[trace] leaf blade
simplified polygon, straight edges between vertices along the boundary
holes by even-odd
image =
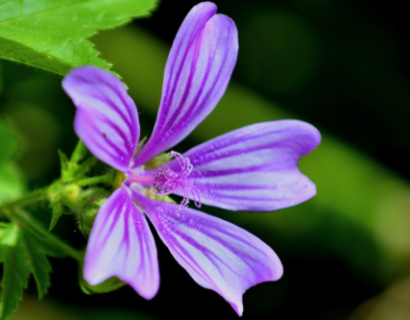
[[[12,224],[7,231],[7,239],[13,238],[15,243],[8,242],[7,244],[0,244],[0,250],[2,251],[3,273],[1,284],[2,290],[0,298],[0,319],[5,319],[11,316],[18,306],[19,301],[21,301],[23,297],[23,289],[27,287],[30,270],[25,261],[25,250],[22,245],[21,247],[19,230],[15,224]]]
[[[51,284],[50,279],[50,274],[52,269],[46,255],[57,257],[65,256],[60,250],[48,242],[37,233],[29,228],[25,228],[17,223],[0,223],[0,263],[3,263],[3,274],[1,284],[2,289],[0,299],[0,319],[7,319],[16,311],[19,302],[23,297],[23,289],[27,288],[28,283],[28,279],[32,273],[36,283],[39,299],[41,299],[46,295]]]
[[[49,275],[52,270],[47,258],[44,253],[39,250],[39,243],[34,235],[27,230],[26,229],[22,229],[21,235],[28,252],[29,257],[29,261],[30,271],[33,275],[37,286],[38,294],[39,299],[41,299],[46,295],[51,284]]]
[[[0,58],[10,60],[64,75],[72,68],[81,65],[94,65],[106,69],[110,69],[110,64],[101,58],[97,57],[99,53],[93,46],[92,42],[86,39],[100,30],[115,28],[128,22],[133,18],[145,16],[156,6],[157,0],[88,0],[84,1],[70,0],[64,2],[47,0],[37,1],[28,1],[12,4],[7,1],[1,0],[0,5]]]

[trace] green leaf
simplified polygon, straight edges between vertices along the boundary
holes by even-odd
[[[47,292],[50,285],[49,273],[51,272],[51,267],[45,255],[41,250],[41,241],[38,240],[35,234],[31,233],[28,229],[21,229],[22,240],[27,250],[27,264],[29,264],[30,268],[35,280],[37,286],[39,299],[42,299]]]
[[[10,223],[0,222],[0,246],[13,246],[17,243],[17,239],[15,230],[11,227]],[[5,257],[4,250],[0,250],[0,262],[3,262]]]
[[[20,1],[0,0],[0,58],[10,60],[64,75],[72,68],[81,65],[94,65],[106,69],[110,69],[110,64],[97,56],[99,52],[93,48],[93,44],[87,38],[93,35],[99,30],[114,28],[129,22],[131,18],[146,16],[156,7],[156,0],[69,0],[62,1],[56,0],[34,0]]]
[[[2,252],[3,274],[1,284],[2,290],[0,300],[0,319],[5,319],[11,316],[13,312],[17,309],[18,303],[22,298],[23,288],[27,288],[27,284],[30,273],[30,269],[26,262],[26,248],[23,247],[20,240],[20,234],[16,224],[11,224],[9,228],[4,231],[4,235],[5,239],[0,239],[0,249]]]
[[[5,319],[11,316],[13,312],[17,309],[18,303],[22,299],[23,293],[23,288],[27,288],[29,275],[32,273],[37,286],[39,299],[43,298],[47,293],[50,283],[49,275],[51,271],[51,267],[46,257],[46,254],[52,256],[62,256],[61,250],[51,244],[38,233],[27,228],[22,228],[16,223],[2,223],[0,226],[0,260],[3,264],[3,275],[1,283],[2,290],[0,300],[0,319]]]

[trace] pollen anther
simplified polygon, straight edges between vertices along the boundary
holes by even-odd
[[[157,195],[161,196],[164,195],[168,195],[174,192],[178,187],[182,190],[183,198],[181,202],[181,207],[186,207],[189,202],[189,196],[191,195],[194,201],[196,207],[200,208],[201,206],[199,193],[198,193],[197,189],[190,184],[186,181],[183,180],[189,176],[192,171],[193,167],[189,159],[174,151],[171,151],[167,156],[174,156],[180,166],[180,170],[179,174],[167,167],[162,168],[156,173],[154,178],[155,182],[151,188],[151,191]]]

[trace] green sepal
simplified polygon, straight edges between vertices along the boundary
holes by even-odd
[[[77,180],[82,178],[89,170],[92,166],[96,164],[97,160],[96,158],[92,156],[87,159],[83,161],[83,160],[89,153],[87,149],[80,139],[69,159],[60,149],[58,152],[60,158],[61,170],[61,182],[65,183]],[[81,163],[79,162],[84,161]]]
[[[77,218],[79,229],[84,235],[88,235],[91,229],[95,217],[101,205],[109,195],[111,192],[99,187],[90,187],[84,190],[76,184],[66,185],[62,185],[61,183],[57,183],[49,188],[48,198],[50,201],[50,206],[52,213],[49,229],[50,230],[55,226],[59,218],[64,214],[72,214]]]
[[[68,159],[66,155],[60,150],[57,150],[60,158],[61,172],[61,181],[68,182],[82,178],[88,172],[91,167],[97,163],[97,159],[94,157],[90,157],[81,163],[79,165],[78,161],[74,161],[73,158]]]
[[[77,164],[75,170],[73,170],[72,175],[74,177],[77,179],[83,177],[89,170],[89,169],[97,163],[97,159],[95,157],[91,156],[80,164]]]
[[[113,184],[114,189],[116,189],[122,186],[124,181],[126,180],[127,176],[122,172],[118,170],[116,170],[115,173]]]
[[[79,284],[82,291],[88,295],[96,293],[105,293],[113,291],[118,289],[122,287],[126,284],[120,280],[116,277],[112,277],[108,279],[100,284],[92,286],[93,285],[88,284],[86,280],[83,278],[82,273],[82,269],[80,272],[79,280]]]
[[[63,187],[63,185],[58,181],[50,185],[47,191],[47,197],[49,201],[49,206],[51,210],[52,213],[50,222],[49,227],[49,231],[50,231],[54,228],[62,214],[63,214],[63,206],[61,202]],[[62,159],[61,156],[60,159]],[[63,171],[63,166],[62,169]]]
[[[77,163],[84,159],[85,157],[88,153],[88,151],[86,147],[82,141],[80,140],[79,140],[71,156],[70,161],[70,162],[75,163]]]
[[[85,212],[90,210],[90,207],[97,197],[99,201],[102,196],[99,188],[91,188],[84,190],[75,182],[84,179],[86,174],[97,161],[93,156],[83,161],[83,160],[89,153],[87,149],[81,140],[79,140],[70,158],[70,160],[60,149],[58,152],[60,158],[61,172],[61,178],[51,185],[47,191],[47,197],[50,203],[52,214],[49,227],[50,232],[55,226],[62,214],[75,211]],[[64,210],[64,206],[70,208],[70,210]]]
[[[122,287],[126,284],[120,280],[116,277],[112,277],[97,285],[91,285],[84,279],[83,275],[84,263],[84,259],[79,265],[79,271],[78,276],[79,274],[79,285],[82,291],[88,295],[90,295],[96,293],[105,293],[113,291],[118,289]]]
[[[166,195],[161,195],[163,196],[157,195],[150,190],[151,189],[146,189],[146,196],[151,199],[160,201],[165,202],[176,204],[177,202],[175,201],[170,197]]]
[[[136,148],[134,152],[134,157],[136,156],[144,145],[147,139],[147,136],[145,136],[141,139],[140,139],[139,143],[138,143]]]
[[[51,205],[52,215],[52,216],[50,221],[49,230],[50,231],[54,228],[57,222],[62,215],[63,213],[63,206],[59,203],[57,202]]]
[[[61,174],[62,178],[63,176],[68,169],[69,165],[69,161],[67,157],[61,150],[57,150],[60,160],[60,166]]]
[[[151,159],[145,163],[145,170],[149,171],[150,170],[154,169],[170,161],[172,157],[167,155],[169,154],[163,153]]]
[[[88,236],[90,234],[93,223],[96,215],[100,207],[105,201],[108,196],[108,192],[103,189],[99,189],[97,190],[90,190],[93,194],[93,196],[88,196],[87,205],[83,207],[83,209],[78,211],[75,215],[76,215],[78,226],[80,230],[84,236]]]

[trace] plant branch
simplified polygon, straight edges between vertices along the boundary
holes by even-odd
[[[51,233],[46,229],[38,222],[22,209],[17,209],[19,210],[15,210],[13,216],[18,220],[24,225],[31,229],[39,234],[47,240],[56,245],[65,253],[76,260],[80,263],[82,263],[83,257],[81,252],[73,248]]]
[[[14,208],[21,207],[43,200],[48,200],[48,193],[51,187],[57,184],[61,184],[61,180],[57,180],[57,181],[48,187],[40,189],[30,192],[15,200],[1,204],[0,205],[0,212],[6,210],[13,210]],[[69,183],[63,184],[62,185],[61,191],[71,186],[75,185],[80,187],[84,187],[100,183],[104,183],[108,184],[113,182],[113,174],[111,173],[100,176],[86,178]]]
[[[114,178],[112,173],[108,174],[105,174],[105,175],[87,178],[82,179],[72,183],[72,184],[76,184],[78,186],[83,187],[100,183],[106,183],[108,184],[113,182]]]
[[[43,200],[47,200],[47,188],[42,188],[44,189],[39,189],[28,193],[18,199],[10,201],[0,205],[0,211],[8,210],[12,210],[17,207],[20,207],[28,205],[32,203],[37,202]]]

